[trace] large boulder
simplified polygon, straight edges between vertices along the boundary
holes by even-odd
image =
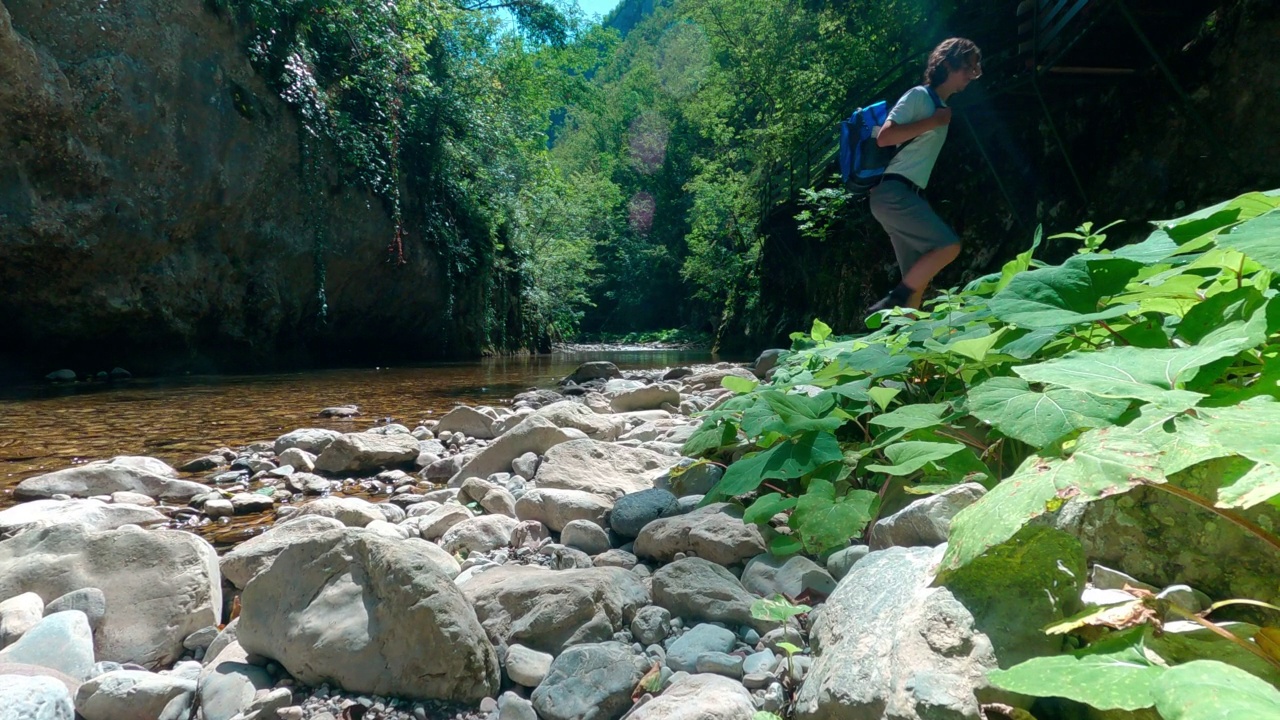
[[[617,445],[586,439],[560,444],[547,451],[534,479],[538,487],[568,489],[590,492],[614,499],[630,493],[653,488],[653,477],[675,463],[678,459],[648,450]]]
[[[809,636],[816,660],[797,697],[795,717],[828,719],[890,716],[907,720],[928,720],[942,716],[977,720],[979,701],[1008,700],[988,687],[987,671],[1062,651],[1062,637],[1046,635],[1041,628],[1075,612],[1085,575],[1085,561],[1078,542],[1066,534],[1046,527],[1031,527],[944,579],[947,587],[935,587],[934,571],[946,547],[894,547],[868,554],[849,571],[817,615]]]
[[[237,588],[243,589],[251,579],[271,565],[277,556],[293,543],[300,539],[316,533],[346,527],[337,519],[320,515],[295,516],[271,528],[264,533],[241,543],[220,558],[221,575]]]
[[[581,431],[571,428],[560,428],[548,419],[535,415],[531,415],[488,445],[467,462],[447,483],[452,487],[458,487],[466,479],[472,477],[487,478],[495,473],[512,471],[512,461],[527,453],[544,454],[551,448],[561,443],[587,437]]]
[[[96,658],[153,667],[171,665],[183,652],[182,640],[197,630],[220,623],[222,606],[221,583],[216,552],[207,542],[192,533],[166,530],[144,530],[127,527],[97,533],[75,525],[58,525],[23,533],[0,543],[0,598],[34,591],[48,602],[73,591],[91,587],[101,589],[106,598],[106,611],[95,633]]]
[[[627,428],[625,419],[617,416],[599,414],[584,404],[570,400],[566,400],[547,405],[537,410],[534,414],[550,421],[559,427],[576,429],[584,433],[588,438],[605,441],[615,440]]]
[[[458,406],[441,417],[435,429],[437,435],[445,431],[454,432],[459,432],[466,436],[481,439],[491,439],[496,436],[493,430],[494,418],[476,409],[466,406]]]
[[[0,536],[10,535],[24,529],[59,524],[77,524],[96,531],[113,529],[123,525],[130,524],[146,526],[165,522],[168,518],[153,508],[121,503],[106,503],[96,499],[82,499],[64,500],[42,499],[23,503],[0,511]]]
[[[604,526],[606,517],[613,506],[613,501],[593,493],[576,490],[546,489],[537,488],[527,491],[516,501],[515,508],[517,518],[524,521],[531,520],[540,522],[555,532],[560,532],[570,521],[582,519]]]
[[[576,720],[590,718],[597,720],[617,720],[632,706],[631,694],[649,667],[644,657],[635,654],[629,646],[614,641],[596,644],[583,644],[568,649],[553,661],[546,678],[533,692],[531,698],[538,715],[547,720]]]
[[[627,570],[610,567],[555,571],[535,567],[507,565],[480,573],[463,583],[462,589],[491,638],[500,643],[516,643],[555,655],[570,645],[608,640],[616,632],[628,627],[636,611],[649,603],[649,594],[639,576]]]
[[[0,717],[25,720],[73,720],[75,713],[72,696],[64,685],[52,677],[6,674],[0,669]]]
[[[307,684],[333,683],[354,692],[474,703],[497,692],[499,677],[496,654],[468,601],[440,567],[409,544],[375,534],[347,529],[325,531],[297,541],[280,553],[270,567],[251,580],[243,593],[238,638],[245,650],[278,660],[297,680]]]
[[[210,492],[211,488],[202,484],[175,478],[173,470],[159,461],[149,458],[117,457],[109,460],[92,462],[25,479],[14,488],[15,497],[22,500],[46,498],[61,494],[80,498],[112,494],[119,491],[135,492],[156,499],[185,503],[198,495]]]
[[[980,499],[986,492],[986,488],[977,483],[964,483],[947,489],[941,493],[916,500],[898,512],[880,519],[872,526],[868,544],[873,551],[893,546],[909,547],[918,546],[936,546],[947,541],[952,518],[962,510]]]
[[[1089,559],[1160,587],[1184,582],[1214,598],[1250,598],[1273,603],[1280,603],[1280,553],[1268,550],[1256,536],[1234,524],[1204,513],[1190,513],[1187,502],[1157,488],[1138,487],[1127,493],[1088,503],[1069,501],[1049,522],[1079,538]],[[1174,484],[1201,497],[1214,498],[1223,478],[1239,471],[1232,457],[1202,463],[1176,474]],[[1280,528],[1280,510],[1266,502],[1238,512],[1246,519],[1264,528]]]
[[[705,391],[721,389],[724,378],[730,376],[737,377],[754,382],[758,380],[753,372],[742,367],[719,367],[688,376],[682,379],[686,388],[695,391]]]
[[[0,650],[18,640],[24,634],[39,623],[44,614],[45,603],[37,593],[26,592],[0,602]]]
[[[418,441],[408,434],[348,433],[337,438],[321,452],[315,463],[315,470],[332,474],[356,473],[411,464],[416,460],[419,454]]]
[[[767,631],[773,624],[752,618],[751,607],[756,598],[727,570],[719,565],[700,558],[686,558],[664,566],[654,573],[652,585],[653,600],[655,604],[668,610],[675,616],[710,622],[720,622],[735,626],[748,625]]]
[[[315,428],[304,428],[295,430],[278,437],[274,442],[273,447],[275,453],[280,456],[288,449],[297,449],[318,457],[334,440],[342,436],[342,433],[334,430]]]
[[[614,363],[607,361],[590,361],[581,364],[573,373],[564,379],[565,381],[579,384],[590,380],[620,378],[621,372]]]
[[[628,716],[628,720],[740,720],[756,715],[751,695],[739,682],[718,675],[703,673],[690,675],[672,684],[663,691],[661,695],[638,707]]]
[[[618,499],[610,516],[610,526],[621,537],[632,539],[638,536],[645,525],[662,517],[678,514],[679,506],[678,499],[668,491],[656,488],[652,488],[623,496]]]
[[[635,555],[664,562],[673,561],[676,553],[692,554],[721,565],[733,565],[765,552],[764,540],[757,526],[743,522],[741,509],[726,503],[714,503],[685,514],[656,520],[645,525],[635,542]]]

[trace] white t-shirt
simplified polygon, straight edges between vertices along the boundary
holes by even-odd
[[[887,166],[886,172],[904,176],[923,188],[927,187],[931,173],[947,135],[949,125],[944,125],[923,133],[904,145]],[[904,125],[924,119],[933,115],[937,108],[928,90],[921,85],[906,91],[889,113],[887,119],[897,125]]]

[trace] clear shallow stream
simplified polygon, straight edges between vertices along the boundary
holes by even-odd
[[[277,375],[184,377],[159,379],[133,379],[114,384],[82,382],[63,386],[37,386],[0,389],[0,508],[12,503],[12,487],[24,478],[87,461],[122,455],[147,455],[177,465],[221,446],[237,447],[256,441],[268,441],[299,427],[323,427],[355,432],[388,419],[412,427],[459,404],[502,404],[529,387],[550,387],[588,360],[611,360],[624,371],[713,362],[723,359],[704,351],[645,350],[571,353],[539,356],[490,358],[477,361],[402,368],[331,370]],[[316,414],[325,407],[350,404],[359,405],[362,415],[349,420],[321,418]]]

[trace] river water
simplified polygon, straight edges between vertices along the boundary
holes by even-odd
[[[294,374],[133,379],[114,384],[94,383],[0,389],[0,508],[12,503],[12,487],[24,478],[87,461],[122,455],[148,455],[176,465],[222,446],[234,447],[267,440],[299,427],[322,427],[355,432],[387,420],[413,427],[460,404],[503,404],[516,394],[532,387],[550,387],[588,360],[611,360],[624,371],[713,362],[723,359],[706,352],[647,350],[571,353],[538,356],[489,358],[478,361],[410,367],[312,371]],[[318,418],[317,413],[327,406],[356,404],[363,414],[350,420]]]

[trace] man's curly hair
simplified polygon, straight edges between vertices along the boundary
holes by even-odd
[[[939,44],[930,54],[924,76],[924,81],[933,88],[944,83],[951,72],[959,71],[971,62],[981,62],[981,51],[973,41],[963,38],[950,38]]]

